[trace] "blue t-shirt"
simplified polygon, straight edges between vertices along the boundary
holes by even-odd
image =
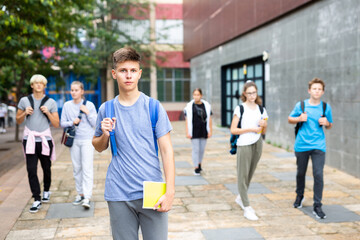
[[[324,130],[319,124],[318,120],[323,114],[323,105],[322,101],[317,105],[309,105],[309,99],[304,101],[304,110],[307,114],[307,122],[303,122],[303,123],[297,134],[294,147],[294,152],[303,152],[317,149],[322,151],[326,153],[326,144]],[[302,112],[301,107],[301,102],[298,102],[292,111],[289,116],[292,117],[296,117],[300,116]],[[325,116],[330,123],[333,123],[332,116],[332,112],[330,104],[327,103],[326,111],[325,112]]]
[[[105,184],[105,192],[104,196],[106,201],[129,201],[143,198],[143,181],[150,181],[163,182],[159,159],[155,151],[155,147],[149,110],[149,97],[141,93],[139,99],[131,106],[125,106],[121,105],[116,95],[114,102],[114,110],[116,119],[115,134],[118,155],[113,157],[108,169]],[[160,103],[159,106],[158,119],[155,132],[158,139],[173,130],[165,110]],[[103,103],[99,109],[96,125],[95,136],[102,136],[101,123],[102,119],[105,118],[105,104]]]

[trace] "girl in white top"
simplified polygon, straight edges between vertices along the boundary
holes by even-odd
[[[201,165],[203,159],[207,138],[210,138],[212,135],[212,120],[211,116],[212,112],[211,109],[211,105],[206,101],[202,99],[202,91],[200,88],[196,88],[193,92],[193,100],[188,103],[184,110],[185,115],[186,133],[187,138],[191,139],[192,145],[192,157],[195,175],[200,175],[202,170]]]
[[[73,145],[70,149],[70,151],[73,167],[73,173],[75,180],[76,189],[78,194],[73,203],[75,205],[81,205],[86,209],[90,208],[90,199],[92,195],[93,181],[93,156],[94,148],[92,145],[92,139],[94,134],[97,115],[96,109],[93,103],[87,100],[84,106],[83,94],[84,96],[84,87],[82,83],[78,81],[73,81],[71,85],[71,95],[73,100],[68,101],[64,104],[61,116],[61,128],[69,127],[74,125],[78,125]],[[81,109],[81,119],[78,117]]]
[[[235,108],[230,130],[232,134],[239,135],[237,142],[237,164],[238,186],[239,194],[235,200],[244,211],[244,216],[250,220],[259,220],[255,213],[254,209],[250,206],[247,193],[251,180],[256,168],[257,164],[260,159],[262,152],[262,146],[263,142],[260,134],[266,134],[268,116],[265,108],[264,107],[262,115],[259,106],[263,103],[257,93],[257,87],[255,83],[251,81],[245,83],[241,97],[242,103],[244,109],[241,124],[241,128],[238,128],[238,124],[240,119],[240,107],[238,106]]]

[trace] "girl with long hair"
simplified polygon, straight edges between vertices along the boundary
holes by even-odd
[[[201,164],[203,159],[207,138],[210,138],[212,135],[212,130],[211,105],[206,101],[202,97],[202,91],[200,88],[196,88],[193,92],[193,100],[189,102],[184,110],[185,114],[186,126],[186,137],[191,139],[192,145],[192,157],[195,175],[200,175],[202,169]]]
[[[248,197],[248,189],[252,178],[262,153],[263,139],[260,137],[266,133],[268,116],[266,110],[261,106],[262,102],[257,93],[258,89],[255,83],[251,81],[245,83],[241,97],[242,102],[242,106],[238,106],[235,108],[230,130],[232,134],[239,135],[237,142],[237,164],[238,186],[239,195],[237,196],[236,201],[244,211],[244,216],[250,220],[259,220],[254,210],[250,205]],[[238,126],[240,119],[241,120],[240,129]]]

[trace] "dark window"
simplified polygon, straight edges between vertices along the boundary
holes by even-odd
[[[158,69],[157,72],[158,97],[158,100],[162,101],[173,102],[181,102],[190,100],[190,69],[174,68],[167,68],[165,69]]]
[[[249,80],[253,81],[257,85],[258,91],[258,95],[262,98],[263,102],[263,106],[265,106],[264,91],[265,84],[264,79],[264,63],[260,57],[244,61],[243,61],[225,66],[222,67],[222,126],[230,126],[232,120],[234,108],[238,105],[242,103],[240,97],[242,93],[245,82]]]

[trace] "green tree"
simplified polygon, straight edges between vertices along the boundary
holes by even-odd
[[[41,54],[41,50],[47,46],[52,46],[56,48],[59,53],[68,47],[76,45],[80,45],[76,30],[81,26],[91,25],[89,13],[91,13],[93,1],[85,0],[4,0],[0,6],[0,37],[2,40],[0,43],[0,79],[6,83],[16,83],[16,96],[18,101],[25,92],[27,88],[25,80],[35,73],[46,70],[51,71],[50,65],[59,60],[55,58],[46,60]],[[18,135],[18,124],[16,128],[15,140],[19,140]],[[9,74],[10,67],[12,74]]]
[[[112,53],[118,49],[125,46],[130,46],[142,52],[146,59],[150,59],[150,50],[144,46],[150,42],[150,28],[143,27],[139,28],[145,31],[135,37],[134,32],[145,22],[140,20],[149,20],[149,2],[142,0],[104,0],[102,1],[96,1],[93,16],[93,20],[94,24],[85,30],[86,31],[88,40],[93,44],[93,47],[83,48],[82,50],[83,56],[87,56],[88,58],[84,57],[83,60],[88,61],[92,66],[88,69],[98,69],[101,80],[103,101],[105,100],[106,90],[107,75],[112,62],[111,57]],[[77,62],[86,66],[87,62]]]

